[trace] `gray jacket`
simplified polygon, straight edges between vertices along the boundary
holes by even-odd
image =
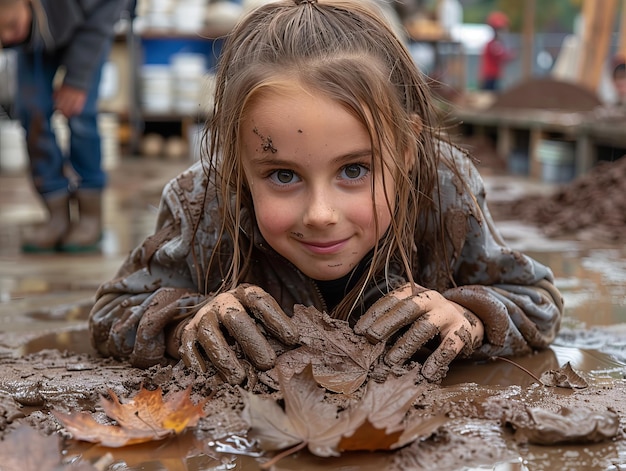
[[[96,303],[90,315],[90,329],[94,346],[103,354],[129,359],[136,366],[146,367],[162,361],[165,355],[164,329],[170,324],[193,314],[211,291],[221,284],[220,270],[208,271],[207,263],[217,240],[219,227],[217,205],[210,191],[206,192],[207,178],[199,162],[168,183],[163,193],[155,232],[130,254],[114,279],[102,285],[97,293]],[[475,166],[464,153],[442,144],[442,162],[439,169],[440,201],[443,217],[453,221],[455,234],[450,237],[449,260],[445,260],[452,272],[454,281],[443,295],[473,311],[486,325],[486,342],[473,354],[477,359],[495,355],[520,354],[547,347],[553,340],[559,328],[563,307],[561,295],[553,284],[553,276],[549,268],[507,246],[496,231],[486,205],[483,182]],[[248,220],[242,229],[251,236],[253,246],[250,270],[245,281],[260,286],[273,296],[288,314],[296,303],[324,310],[325,306],[315,283],[268,246],[259,235],[255,222]],[[194,239],[194,228],[205,197],[204,213]],[[380,290],[372,285],[366,297],[380,297]],[[442,267],[419,267],[427,276]],[[465,175],[467,186],[459,185],[458,175]],[[230,259],[226,255],[221,268],[226,267]],[[459,172],[452,172],[450,165],[456,166]],[[369,299],[365,304],[369,305],[376,299]],[[397,280],[401,275],[391,273]]]
[[[33,25],[30,40],[25,46],[26,51],[42,50],[46,53],[59,55],[60,64],[66,68],[65,83],[76,88],[87,90],[96,68],[114,36],[114,25],[120,18],[121,12],[129,0],[40,0],[45,12],[45,21],[40,22],[38,16],[33,14]]]

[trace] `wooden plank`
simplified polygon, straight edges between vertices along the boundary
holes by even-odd
[[[583,19],[584,25],[579,74],[579,83],[597,93],[597,91],[602,71],[609,51],[615,17],[619,0],[585,0],[583,6]]]
[[[522,76],[524,80],[531,78],[533,74],[534,54],[534,37],[535,31],[534,24],[535,22],[536,0],[526,0],[523,4],[524,11],[523,28],[523,32],[522,69],[523,67]]]

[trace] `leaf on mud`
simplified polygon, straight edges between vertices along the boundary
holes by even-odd
[[[308,365],[301,373],[296,373],[289,377],[281,377],[280,382],[285,404],[285,411],[275,402],[242,390],[246,405],[243,412],[243,418],[250,426],[249,437],[255,439],[264,451],[279,450],[305,443],[311,452],[318,456],[338,456],[341,450],[387,450],[400,447],[420,437],[428,436],[441,425],[441,418],[415,419],[407,424],[404,420],[408,410],[423,388],[414,386],[415,377],[411,374],[388,380],[382,384],[370,383],[362,400],[339,413],[336,406],[324,401],[325,391],[315,382],[312,365]]]
[[[574,409],[563,407],[556,413],[539,408],[528,408],[529,420],[511,422],[516,430],[516,439],[520,441],[527,441],[531,443],[542,445],[552,445],[562,443],[594,443],[609,439],[617,435],[620,423],[618,414],[608,409],[602,412],[581,408]]]
[[[343,424],[339,419],[336,406],[323,402],[325,391],[319,387],[313,376],[311,364],[303,372],[295,374],[289,378],[280,378],[280,384],[285,403],[285,411],[274,400],[260,397],[252,393],[242,390],[245,402],[245,406],[242,417],[251,426],[247,436],[256,440],[261,448],[266,451],[284,449],[303,442],[307,443],[311,452],[319,456],[338,456],[336,445],[340,438],[342,430],[335,430]]]
[[[297,304],[294,309],[294,315],[292,319],[301,333],[299,341],[303,346],[285,353],[278,358],[277,367],[267,373],[274,382],[278,382],[278,369],[285,378],[303,371],[308,364],[313,365],[313,375],[318,384],[331,391],[346,394],[351,394],[359,388],[367,378],[368,370],[381,354],[385,347],[384,341],[373,345],[363,336],[356,335],[347,322],[334,319],[312,307],[305,307]]]
[[[394,449],[402,447],[420,438],[424,438],[432,434],[447,420],[444,415],[438,415],[425,417],[415,416],[405,419],[409,410],[415,401],[427,387],[423,384],[415,385],[417,378],[417,368],[402,377],[391,377],[381,384],[370,380],[363,398],[353,410],[348,410],[344,413],[350,414],[352,422],[359,423],[365,425],[368,421],[377,429],[383,428],[387,434],[391,435],[400,432],[396,440],[388,447],[372,448],[375,444],[370,445],[365,448],[354,448],[347,436],[343,440],[339,448],[352,450],[361,449],[367,450],[382,449]]]
[[[123,404],[119,400],[113,391],[109,391],[112,401],[101,398],[101,405],[107,416],[115,421],[117,425],[108,425],[99,423],[88,413],[84,412],[68,414],[53,411],[55,416],[72,435],[74,439],[96,443],[108,447],[118,447],[155,440],[160,440],[168,436],[179,433],[187,427],[196,425],[199,419],[204,416],[203,408],[205,403],[193,404],[190,399],[190,389],[168,394],[164,401],[160,387],[153,391],[142,388],[134,398]]]
[[[578,374],[572,367],[569,360],[564,366],[557,370],[550,370],[543,373],[540,379],[545,386],[578,389],[588,388],[588,382]]]

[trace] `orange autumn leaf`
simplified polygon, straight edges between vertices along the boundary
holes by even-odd
[[[162,439],[174,434],[178,434],[186,428],[197,424],[198,420],[204,416],[203,408],[205,403],[193,404],[190,399],[190,389],[168,394],[164,400],[161,388],[151,391],[142,387],[138,394],[123,404],[113,391],[109,390],[111,401],[101,397],[101,406],[108,417],[116,422],[115,426],[98,423],[91,414],[83,412],[68,414],[53,411],[55,416],[72,435],[74,439],[96,443],[108,447],[118,447]]]

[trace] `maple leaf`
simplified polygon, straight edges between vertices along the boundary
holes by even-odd
[[[138,394],[126,403],[122,404],[114,392],[109,390],[112,401],[101,397],[101,406],[108,417],[115,421],[116,425],[108,425],[97,422],[90,413],[82,412],[69,414],[53,411],[54,415],[72,435],[74,439],[96,443],[104,446],[113,448],[162,439],[175,434],[179,433],[187,427],[196,425],[199,419],[204,416],[203,408],[206,401],[194,405],[190,399],[190,388],[183,391],[173,392],[167,395],[164,402],[160,387],[153,391],[148,390],[142,387]]]
[[[250,425],[249,437],[256,439],[263,450],[281,450],[304,442],[315,455],[322,456],[338,456],[336,445],[339,439],[333,429],[340,423],[336,407],[323,402],[325,391],[319,387],[313,376],[312,366],[308,365],[303,371],[281,381],[281,387],[285,400],[285,411],[273,400],[242,390],[246,404],[241,417]]]
[[[363,398],[354,407],[346,410],[342,413],[349,417],[354,433],[344,435],[339,445],[339,450],[390,450],[402,447],[420,438],[427,437],[437,430],[446,420],[443,414],[425,417],[415,416],[405,420],[407,413],[417,398],[427,388],[423,384],[415,385],[417,374],[417,368],[402,377],[391,377],[381,384],[370,380]]]
[[[368,388],[362,400],[339,413],[335,405],[324,402],[325,390],[316,383],[312,365],[308,365],[301,373],[296,373],[288,378],[281,378],[280,386],[283,393],[285,405],[284,411],[276,402],[242,390],[245,403],[243,418],[250,426],[248,436],[257,440],[260,448],[266,451],[282,450],[291,447],[293,452],[305,446],[315,455],[324,457],[335,456],[346,450],[386,450],[398,448],[422,436],[428,436],[442,424],[442,418],[414,418],[409,427],[403,422],[406,412],[424,388],[414,386],[415,373],[406,375]]]
[[[301,333],[299,341],[303,346],[286,352],[277,359],[277,367],[267,373],[276,383],[279,369],[284,377],[288,377],[296,373],[302,372],[308,364],[312,365],[314,378],[319,384],[330,391],[347,394],[351,394],[359,388],[364,382],[371,366],[381,354],[385,347],[384,341],[372,345],[364,336],[356,335],[347,322],[334,319],[312,307],[305,307],[301,305],[296,305],[292,319]]]

